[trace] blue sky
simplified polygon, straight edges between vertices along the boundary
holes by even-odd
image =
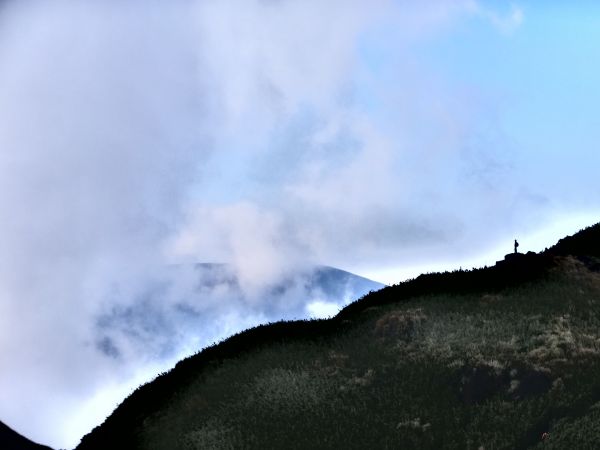
[[[236,269],[247,303],[206,302],[206,308],[223,319],[205,335],[188,337],[199,347],[249,326],[271,310],[260,302],[261,293],[289,274],[317,263],[334,266],[392,284],[423,272],[490,265],[512,250],[512,240],[518,237],[523,251],[542,249],[600,219],[599,136],[600,7],[591,2],[493,2],[470,0],[291,1],[228,0],[126,1],[121,2],[42,0],[26,2],[7,1],[0,12],[0,264],[0,366],[12,369],[0,372],[0,418],[36,439],[56,446],[71,447],[107,414],[127,392],[177,361],[148,359],[148,350],[120,341],[129,363],[116,364],[94,350],[94,322],[103,312],[126,307],[171,263],[228,262]],[[190,353],[191,344],[181,348],[177,357]]]
[[[361,56],[370,74],[387,86],[393,83],[394,71],[405,69],[402,65],[408,63],[443,87],[442,94],[457,93],[473,108],[470,113],[476,116],[471,124],[474,136],[462,144],[478,152],[488,152],[479,162],[481,169],[495,167],[506,174],[500,182],[492,173],[485,173],[492,182],[512,183],[519,195],[530,198],[533,205],[520,205],[517,198],[513,199],[515,211],[529,217],[537,211],[547,219],[535,224],[540,228],[547,226],[546,246],[559,236],[595,219],[599,189],[596,173],[600,163],[600,154],[596,147],[600,132],[597,110],[600,94],[597,83],[600,72],[600,8],[592,3],[524,2],[508,4],[504,2],[481,2],[478,7],[482,12],[460,15],[448,24],[420,39],[409,42],[408,49],[401,47],[401,57],[395,41],[402,41],[403,30],[395,28],[393,23],[383,28],[375,28],[361,43]],[[387,108],[379,104],[367,87],[360,96],[364,106],[375,118]],[[510,231],[527,238],[531,230],[524,223]],[[543,238],[537,237],[532,247],[535,251],[541,249]],[[499,208],[498,212],[509,219],[510,210]],[[539,229],[535,233],[538,237],[544,231]],[[492,262],[489,256],[480,261]],[[566,224],[562,227],[555,224],[562,221]]]
[[[562,166],[570,152],[588,159],[591,164],[585,166],[592,169],[598,157],[594,147],[599,131],[596,110],[600,94],[597,88],[597,81],[600,70],[600,29],[598,25],[598,6],[583,5],[579,3],[565,3],[561,5],[532,2],[523,6],[524,19],[522,24],[510,34],[498,33],[480,20],[466,20],[442,39],[422,49],[424,63],[440,72],[453,83],[477,89],[496,97],[500,123],[520,151],[528,156],[526,160],[527,168],[533,173],[540,172],[540,168],[553,174],[566,168],[577,169],[573,175],[578,178],[583,165],[574,158],[572,165]]]

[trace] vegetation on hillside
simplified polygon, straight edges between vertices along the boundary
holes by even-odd
[[[423,275],[414,280],[373,293],[347,307],[335,319],[276,323],[248,330],[179,363],[174,370],[139,388],[99,427],[83,439],[78,449],[134,448],[153,449],[316,448],[465,449],[600,448],[600,416],[600,224],[564,240],[541,254],[520,255],[494,267],[470,271]]]

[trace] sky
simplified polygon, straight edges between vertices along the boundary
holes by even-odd
[[[0,4],[0,365],[0,419],[30,438],[55,447],[72,448],[134,388],[172,366],[178,358],[263,320],[262,292],[295,271],[317,264],[335,266],[391,285],[424,272],[490,265],[512,250],[513,239],[519,239],[521,251],[538,251],[600,219],[599,137],[600,7],[595,2],[448,0],[303,1],[281,0],[107,0],[6,0]],[[129,309],[159,280],[165,280],[165,266],[197,262],[227,262],[235,269],[245,300],[234,304],[212,301],[200,341],[195,337],[168,358],[130,348],[127,359],[110,359],[95,346],[98,320],[111,312]],[[190,278],[176,276],[165,304],[190,293]]]

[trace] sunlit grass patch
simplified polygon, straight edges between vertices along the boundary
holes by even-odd
[[[189,431],[179,438],[178,444],[182,450],[202,450],[206,449],[217,450],[233,450],[239,447],[241,440],[239,433],[235,428],[226,426],[213,419],[210,419],[196,430]]]
[[[373,331],[374,336],[385,341],[409,341],[414,337],[422,323],[427,317],[420,308],[415,309],[399,310],[391,311],[377,320]]]

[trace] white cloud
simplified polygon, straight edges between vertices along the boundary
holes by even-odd
[[[340,305],[334,303],[323,301],[316,300],[306,305],[306,309],[308,313],[309,317],[324,318],[333,317],[338,313],[340,309]]]
[[[175,261],[229,262],[236,270],[243,291],[252,294],[258,292],[266,285],[286,277],[291,271],[308,262],[305,258],[300,258],[298,249],[294,247],[294,236],[289,234],[290,230],[286,228],[282,217],[273,211],[264,210],[257,206],[247,202],[238,203],[210,208],[191,209],[190,221],[167,249],[170,258]]]
[[[147,279],[147,273],[161,264],[160,242],[176,224],[184,194],[206,152],[204,113],[194,99],[199,96],[197,82],[188,68],[191,50],[185,27],[173,28],[172,23],[157,17],[157,6],[148,5],[138,16],[138,5],[123,6],[64,2],[18,3],[9,4],[4,11],[0,55],[3,69],[0,75],[0,238],[0,293],[5,327],[0,328],[0,366],[7,368],[0,373],[0,419],[16,426],[32,438],[57,446],[76,443],[74,438],[87,430],[59,426],[77,413],[81,400],[108,381],[126,381],[129,367],[116,371],[114,363],[98,356],[94,350],[92,325],[95,312],[119,290],[122,299],[130,298]]]
[[[509,11],[504,13],[499,12],[494,9],[488,8],[484,6],[479,6],[476,10],[478,14],[485,18],[500,32],[508,35],[512,34],[521,27],[524,21],[525,17],[523,9],[519,6],[511,2]]]
[[[0,418],[33,439],[56,446],[73,446],[80,436],[102,420],[108,404],[93,401],[105,392],[119,392],[137,381],[141,363],[150,378],[157,367],[137,358],[124,341],[118,342],[132,359],[124,365],[103,357],[96,348],[95,322],[99,314],[132,305],[162,269],[164,243],[181,224],[182,208],[211,146],[221,158],[249,163],[261,154],[264,137],[272,134],[275,125],[309,104],[332,109],[339,80],[352,70],[354,40],[372,12],[374,6],[347,8],[336,2],[324,9],[320,3],[212,2],[90,2],[82,4],[61,1],[8,4],[2,12],[0,95],[0,165],[0,293],[1,297],[0,364],[4,369],[0,375]],[[283,259],[280,219],[269,211],[242,203],[216,212],[214,222],[229,228],[227,236],[233,261],[242,271],[242,284],[249,289],[281,274],[280,268],[293,263]],[[223,325],[202,335],[207,339],[247,327],[247,317],[220,318]],[[216,180],[207,165],[199,176]],[[89,401],[95,406],[82,415],[80,408]],[[265,319],[256,311],[250,323]]]

